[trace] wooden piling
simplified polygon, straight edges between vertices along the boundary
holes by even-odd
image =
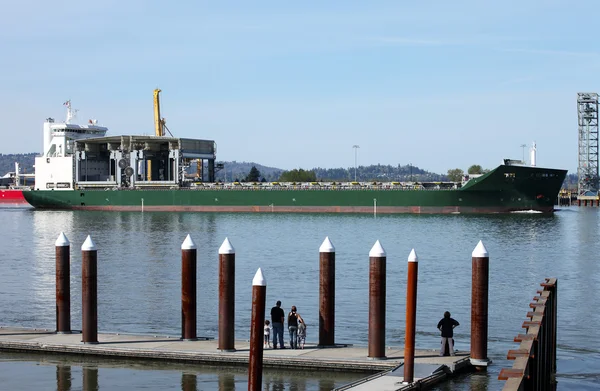
[[[327,236],[319,249],[320,280],[319,303],[319,346],[335,346],[334,332],[335,320],[335,248]]]
[[[404,376],[403,381],[407,383],[412,383],[414,379],[415,342],[416,328],[417,293],[418,271],[418,256],[413,248],[408,257],[407,284],[406,309],[405,341],[404,356]]]
[[[228,239],[226,237],[219,250],[219,307],[218,330],[218,349],[222,351],[235,351],[234,340],[234,329],[235,323],[234,319],[235,309],[235,250]]]
[[[248,391],[260,391],[262,387],[263,351],[264,325],[267,281],[259,267],[254,277],[252,283],[252,303],[250,339],[249,369]]]
[[[98,343],[97,318],[97,250],[95,245],[90,236],[88,235],[81,248],[82,254],[82,342],[86,344],[94,344]]]
[[[485,367],[490,363],[487,354],[488,322],[488,303],[489,281],[489,254],[481,240],[472,253],[472,280],[471,315],[471,350],[470,355],[471,363],[477,367]]]
[[[56,333],[71,333],[70,302],[70,242],[62,231],[55,242],[55,275],[56,285]]]
[[[368,358],[373,359],[385,359],[385,335],[386,315],[385,311],[386,307],[386,253],[378,239],[375,244],[369,252],[370,263],[369,278],[369,319],[368,342]]]
[[[181,298],[182,304],[181,310],[182,318],[182,339],[185,341],[192,341],[197,339],[197,300],[196,302],[197,288],[196,280],[197,272],[197,248],[189,234],[181,245],[182,255],[182,294]]]

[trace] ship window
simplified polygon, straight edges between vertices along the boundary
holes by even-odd
[[[515,178],[515,173],[504,173],[505,178]]]

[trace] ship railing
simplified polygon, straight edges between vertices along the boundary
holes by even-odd
[[[117,183],[116,182],[108,181],[85,181],[81,182],[77,182],[75,185],[75,188],[93,188],[112,187],[116,187]]]
[[[455,184],[433,184],[427,183],[428,186],[419,183],[409,184],[400,183],[396,185],[385,183],[372,184],[362,183],[358,185],[346,183],[330,184],[311,185],[287,183],[281,183],[276,185],[272,185],[255,183],[241,183],[194,183],[181,188],[197,191],[208,190],[247,191],[341,191],[352,190],[371,191],[375,190],[380,191],[429,191],[452,190],[459,189]],[[156,182],[152,182],[147,185],[156,187]]]
[[[136,187],[166,187],[177,186],[177,183],[173,181],[136,181],[135,184]]]

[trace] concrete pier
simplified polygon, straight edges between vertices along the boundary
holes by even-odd
[[[196,341],[184,341],[177,336],[135,335],[108,333],[100,333],[98,337],[100,344],[81,344],[81,335],[75,331],[71,334],[57,334],[51,329],[35,329],[0,327],[0,351],[66,354],[112,359],[116,358],[128,359],[156,360],[197,364],[242,366],[247,367],[249,363],[250,344],[248,340],[236,340],[236,352],[221,352],[217,349],[218,341],[214,339],[204,339],[200,338]],[[389,371],[399,366],[403,360],[403,346],[386,348],[387,360],[371,360],[367,358],[367,346],[358,347],[350,346],[335,348],[318,348],[316,343],[309,344],[303,349],[292,350],[268,349],[263,350],[263,368],[298,370],[355,372],[369,374],[384,371]],[[421,363],[445,365],[452,371],[463,368],[461,362],[467,359],[467,352],[459,352],[453,357],[438,357],[438,350],[415,350],[415,369]],[[419,380],[418,371],[415,371],[415,381]]]

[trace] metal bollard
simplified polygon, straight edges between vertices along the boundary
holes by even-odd
[[[418,274],[418,256],[413,248],[408,258],[407,283],[406,312],[405,341],[404,356],[404,382],[412,383],[414,380],[415,339],[416,329],[417,290]]]
[[[368,343],[368,359],[385,359],[385,335],[386,315],[385,311],[386,307],[386,253],[378,239],[375,244],[369,252],[370,263],[369,280],[369,320]]]
[[[489,267],[489,254],[481,240],[472,253],[472,280],[471,315],[471,345],[470,360],[472,364],[477,367],[487,367],[489,363],[487,356],[488,318]]]
[[[97,320],[97,250],[94,243],[89,235],[88,235],[81,248],[82,254],[82,342],[86,344],[94,344],[98,343]]]
[[[195,244],[189,234],[181,245],[182,253],[182,294],[181,298],[182,302],[182,339],[185,341],[192,341],[197,339],[197,303],[196,299],[197,291],[196,277],[197,273],[197,249]]]
[[[65,333],[71,333],[70,298],[70,243],[66,236],[61,232],[55,243],[56,295],[56,332],[60,334]]]
[[[253,278],[252,297],[251,328],[250,339],[249,372],[248,391],[260,391],[262,387],[263,351],[264,326],[266,293],[266,288],[267,284],[260,267]]]
[[[234,341],[235,287],[235,250],[228,239],[226,237],[219,250],[219,307],[218,330],[218,349],[222,351],[235,351]]]
[[[334,330],[335,320],[335,248],[327,236],[319,249],[320,280],[319,303],[319,346],[335,346]]]

